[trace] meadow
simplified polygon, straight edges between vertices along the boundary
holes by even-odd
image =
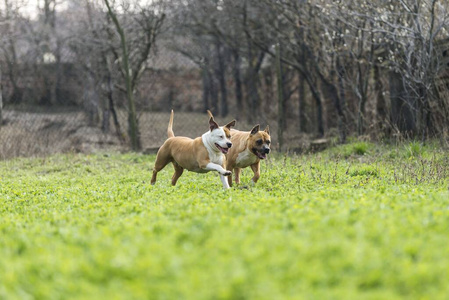
[[[387,146],[358,142],[313,154],[274,154],[262,164],[262,177],[255,186],[248,185],[252,173],[247,169],[243,172],[242,185],[224,191],[217,175],[185,172],[175,187],[169,186],[173,170],[169,165],[160,173],[155,187],[149,184],[154,155],[129,154],[57,155],[45,158],[21,158],[0,162],[0,299],[446,299],[449,294],[449,155],[437,146],[423,146],[417,143]]]

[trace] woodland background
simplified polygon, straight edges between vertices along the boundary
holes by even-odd
[[[237,119],[237,129],[248,130],[258,122],[264,127],[269,123],[277,150],[308,149],[311,140],[322,138],[344,144],[350,136],[378,141],[413,139],[421,141],[435,138],[447,146],[449,135],[449,2],[445,0],[341,0],[281,1],[259,0],[164,0],[142,1],[94,0],[40,0],[32,3],[25,0],[2,0],[0,7],[0,69],[1,79],[0,114],[0,158],[46,154],[63,151],[92,151],[99,148],[111,148],[153,151],[164,141],[170,108],[175,110],[175,134],[196,137],[207,130],[206,109],[211,109],[221,122]]]

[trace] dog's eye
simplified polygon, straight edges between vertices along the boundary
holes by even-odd
[[[268,146],[271,142],[269,140],[266,141],[266,142]]]
[[[221,135],[220,138],[223,139],[225,137]]]
[[[260,139],[261,140],[257,140],[256,142],[258,145],[262,145],[263,141]]]

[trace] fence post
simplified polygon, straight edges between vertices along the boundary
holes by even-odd
[[[281,52],[280,45],[278,42],[276,45],[276,69],[278,96],[278,137],[279,151],[281,152],[282,150],[283,144],[284,110],[284,106],[283,83],[282,73],[281,56]]]

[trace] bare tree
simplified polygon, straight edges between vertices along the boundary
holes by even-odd
[[[115,56],[121,63],[121,72],[124,78],[125,84],[126,96],[128,104],[128,126],[131,145],[133,150],[139,150],[141,146],[136,109],[136,105],[134,97],[134,92],[141,75],[147,69],[147,61],[149,57],[157,36],[160,32],[162,24],[165,18],[165,14],[156,11],[148,7],[143,7],[136,4],[137,13],[132,14],[129,5],[122,3],[121,7],[123,11],[134,15],[134,25],[138,25],[141,29],[140,36],[135,37],[132,41],[133,47],[128,44],[129,40],[129,36],[126,32],[125,27],[119,19],[119,15],[114,7],[115,2],[108,0],[104,0],[109,16],[112,20],[116,31],[120,39],[120,48],[121,54],[118,53],[117,49],[112,49]]]
[[[119,71],[116,66],[113,52],[114,46],[111,41],[110,35],[112,35],[110,28],[111,27],[110,20],[102,10],[100,5],[90,0],[86,0],[80,10],[84,12],[85,21],[78,23],[79,27],[74,29],[72,42],[70,43],[71,47],[76,54],[77,59],[83,73],[87,75],[83,79],[93,79],[92,83],[83,85],[84,89],[94,89],[94,91],[85,90],[85,94],[94,94],[98,97],[85,99],[88,103],[84,106],[99,108],[101,116],[101,128],[104,133],[109,133],[110,129],[111,117],[115,128],[116,135],[122,143],[126,143],[126,136],[123,134],[122,127],[119,121],[114,98],[115,90],[115,83],[119,82],[120,78],[116,75]],[[91,113],[98,113],[98,111],[94,111]]]
[[[3,0],[4,9],[2,13],[1,33],[2,37],[0,44],[0,50],[2,55],[2,59],[5,63],[5,74],[12,86],[12,92],[9,100],[14,103],[20,103],[22,100],[22,92],[18,85],[18,78],[20,75],[17,50],[17,43],[20,35],[19,30],[21,21],[20,8],[25,4],[21,1],[17,1]]]

